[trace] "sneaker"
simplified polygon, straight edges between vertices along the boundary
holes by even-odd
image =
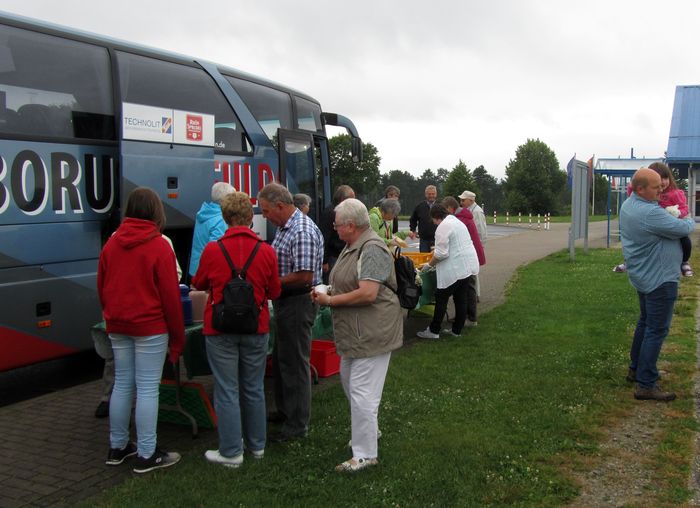
[[[264,458],[264,453],[265,453],[264,449],[260,450],[250,450],[251,456],[255,459],[259,460]]]
[[[432,332],[429,327],[422,331],[418,331],[416,335],[420,338],[427,339],[439,339],[439,334],[435,333]]]
[[[236,456],[230,458],[222,456],[218,450],[209,450],[205,452],[205,456],[206,460],[212,463],[219,464],[232,468],[237,468],[241,466],[243,462],[244,458],[242,453]]]
[[[307,438],[308,434],[306,431],[299,433],[295,434],[291,434],[281,431],[282,432],[271,433],[268,437],[268,441],[275,443],[284,443],[301,439]]]
[[[471,321],[467,319],[464,326],[466,328],[471,327],[475,327],[479,324],[478,323],[477,321]]]
[[[132,442],[128,442],[123,449],[115,448],[110,448],[107,459],[105,462],[106,465],[116,466],[122,464],[126,458],[136,455],[137,451],[136,445]]]
[[[101,401],[98,405],[95,411],[94,416],[97,418],[104,418],[109,416],[109,401]]]
[[[179,462],[181,457],[177,452],[165,452],[157,448],[156,449],[153,454],[148,459],[137,456],[136,460],[136,464],[133,469],[133,472],[140,474],[149,472],[157,469],[169,467]]]
[[[452,329],[448,328],[441,330],[442,335],[443,334],[448,335],[452,337],[460,337],[460,335],[452,331]]]
[[[338,472],[355,472],[378,464],[378,460],[375,458],[362,458],[356,459],[352,458],[342,463],[337,465],[335,469]]]
[[[694,273],[689,263],[684,263],[681,265],[681,269],[683,276],[690,277],[694,275]]]
[[[658,401],[669,402],[675,400],[676,396],[675,392],[668,392],[662,391],[658,385],[655,385],[651,388],[647,388],[640,386],[642,385],[637,384],[634,394],[635,399],[642,400],[654,400]]]
[[[632,383],[636,382],[636,370],[631,368],[628,368],[628,373],[625,379],[626,379],[627,382],[631,382]]]
[[[626,272],[626,264],[624,263],[622,263],[615,266],[612,271],[618,273],[622,273]]]

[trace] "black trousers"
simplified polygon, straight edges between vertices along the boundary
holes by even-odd
[[[477,305],[476,282],[476,276],[471,276],[457,281],[448,287],[442,289],[438,288],[435,292],[435,306],[433,318],[430,325],[430,331],[434,333],[439,333],[441,329],[443,319],[446,313],[448,301],[451,295],[454,301],[455,309],[455,317],[452,327],[452,331],[457,334],[461,334],[462,330],[467,319],[473,322],[477,322]]]

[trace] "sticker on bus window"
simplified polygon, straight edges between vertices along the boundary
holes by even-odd
[[[214,146],[215,142],[215,116],[201,113],[174,110],[174,143],[195,145],[208,146]]]
[[[123,119],[123,139],[150,141],[169,143],[173,143],[173,110],[127,103],[123,103],[122,111]]]

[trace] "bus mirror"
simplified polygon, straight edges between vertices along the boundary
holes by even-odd
[[[358,137],[352,137],[352,142],[351,151],[352,161],[356,163],[362,162],[363,155],[362,144],[362,140]]]

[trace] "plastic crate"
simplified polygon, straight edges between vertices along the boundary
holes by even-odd
[[[416,267],[418,268],[425,263],[429,262],[432,256],[432,253],[410,252],[402,252],[401,255],[405,256],[411,259]]]
[[[328,377],[337,374],[340,370],[340,357],[337,355],[334,342],[321,340],[312,340],[310,361],[316,370],[319,377]]]

